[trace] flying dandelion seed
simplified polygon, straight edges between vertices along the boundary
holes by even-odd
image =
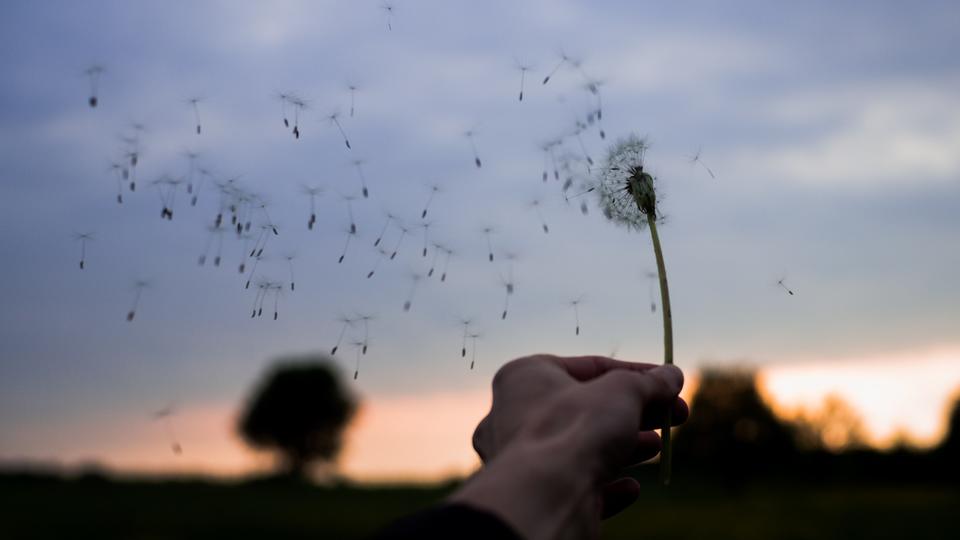
[[[114,162],[109,165],[109,171],[116,174],[117,182],[117,192],[116,199],[118,204],[123,204],[123,192],[124,184],[129,177],[129,170],[122,164]]]
[[[316,223],[317,216],[316,213],[316,197],[323,194],[323,188],[312,186],[302,186],[301,191],[309,198],[310,208],[310,213],[307,225],[308,230],[313,230]]]
[[[433,184],[429,186],[430,191],[427,200],[421,213],[421,219],[425,219],[428,213],[428,211],[436,194],[440,192],[441,190],[440,186],[436,184]]]
[[[199,194],[202,190],[205,184],[208,179],[213,180],[213,175],[208,169],[201,167],[198,170],[200,177],[193,191],[191,199],[191,206],[196,206],[199,198]]]
[[[308,107],[307,101],[293,94],[281,94],[281,99],[283,119],[285,127],[289,127],[289,121],[287,117],[286,108],[288,104],[292,108],[294,117],[292,132],[296,140],[300,138],[301,132],[299,128],[299,117]]]
[[[84,73],[88,78],[90,91],[88,102],[89,108],[96,108],[99,102],[98,93],[100,76],[105,72],[105,68],[100,65],[92,65],[85,70]]]
[[[383,237],[391,223],[395,221],[396,217],[390,212],[386,212],[386,220],[382,228],[373,245],[374,247],[378,247],[382,241]]]
[[[186,189],[187,193],[192,195],[194,191],[194,180],[196,172],[196,161],[199,155],[197,153],[190,151],[186,151],[182,154],[188,159],[188,170],[186,178]]]
[[[472,323],[472,319],[459,318],[459,324],[462,325],[463,332],[462,335],[462,339],[461,358],[465,358],[467,350],[467,342],[469,331],[470,326]]]
[[[428,252],[429,240],[429,230],[433,223],[424,221],[419,225],[423,230],[423,240],[422,257],[426,257]]]
[[[571,59],[567,55],[561,51],[560,55],[561,59],[556,65],[545,77],[542,81],[542,85],[546,85],[551,79],[564,65],[569,63]]]
[[[295,281],[294,266],[293,262],[297,255],[293,253],[290,253],[284,256],[284,258],[287,262],[290,276],[289,287],[291,291],[295,291]]]
[[[262,282],[257,284],[257,291],[254,300],[251,314],[251,318],[256,318],[258,315],[258,307],[260,312],[262,315],[262,298],[266,293],[266,282]]]
[[[346,147],[350,150],[352,148],[348,137],[339,120],[340,113],[336,111],[327,116],[327,120],[337,128],[343,139]]]
[[[368,315],[358,314],[357,318],[363,325],[363,340],[361,341],[362,347],[362,354],[365,355],[367,354],[368,347],[370,339],[369,334],[369,322],[377,318],[373,315]]]
[[[79,267],[81,270],[85,269],[86,257],[86,245],[88,241],[92,241],[94,237],[93,233],[76,233],[72,236],[74,240],[80,242],[80,254]]]
[[[582,138],[581,133],[586,129],[586,125],[582,122],[578,120],[575,127],[574,134],[577,140],[583,155],[587,163],[587,171],[589,175],[591,172],[590,167],[594,165],[594,162],[590,156],[588,151]]]
[[[290,102],[290,94],[282,92],[278,92],[275,97],[280,101],[281,107],[281,114],[283,121],[284,127],[290,128],[289,118],[288,120],[287,106]]]
[[[468,336],[471,338],[472,345],[471,346],[471,360],[470,369],[473,370],[475,366],[476,362],[477,344],[477,339],[483,336],[478,333],[472,333]]]
[[[354,380],[357,380],[359,374],[362,352],[366,346],[365,342],[361,341],[352,341],[351,344],[355,349],[356,353],[355,356],[355,371],[353,377]]]
[[[176,414],[172,406],[168,406],[153,413],[153,418],[155,421],[162,422],[170,445],[171,451],[176,455],[182,455],[182,447],[175,433],[172,421],[172,417]]]
[[[673,364],[673,348],[672,315],[664,259],[657,228],[657,222],[661,217],[657,207],[657,195],[654,176],[644,171],[644,157],[648,146],[646,141],[633,135],[619,141],[610,148],[606,161],[599,175],[597,186],[600,204],[606,217],[614,223],[632,229],[649,228],[655,255],[661,295],[664,333],[664,364]],[[672,409],[668,408],[661,435],[663,446],[661,454],[661,479],[664,484],[669,484],[671,475],[671,446],[670,430]]]
[[[603,109],[602,99],[600,91],[603,82],[595,79],[590,79],[584,86],[585,89],[596,98],[596,108],[593,112],[591,118],[595,116],[598,127],[599,135],[601,139],[605,139],[606,135],[602,125]]]
[[[435,272],[436,264],[440,255],[445,252],[444,247],[437,243],[433,243],[432,245],[434,249],[429,269],[426,275],[428,278],[433,276]]]
[[[702,149],[698,149],[689,159],[691,164],[698,164],[702,166],[704,170],[708,173],[711,179],[715,179],[715,175],[711,168],[704,163],[701,157],[701,153]]]
[[[242,275],[245,271],[246,265],[246,261],[248,257],[247,251],[248,251],[250,241],[254,239],[253,235],[246,233],[239,235],[239,239],[241,242],[241,254],[242,256],[241,261],[238,266],[238,273]]]
[[[473,130],[469,130],[464,133],[464,135],[469,141],[473,154],[475,164],[478,169],[482,167],[482,163],[479,157],[474,138],[477,133]]]
[[[454,255],[454,251],[449,248],[442,248],[444,252],[444,259],[442,267],[440,281],[445,282],[447,277],[450,260]]]
[[[375,261],[373,268],[367,273],[366,278],[369,279],[373,276],[383,260],[387,259],[389,257],[389,253],[383,248],[377,248],[378,256]]]
[[[195,129],[197,135],[201,135],[201,119],[198,105],[203,99],[198,97],[188,98],[187,102],[191,105],[194,115],[196,124]]]
[[[380,8],[385,12],[386,16],[386,23],[388,31],[392,31],[392,22],[394,14],[395,6],[391,3],[386,1],[381,3]]]
[[[353,201],[357,198],[352,195],[341,195],[341,198],[345,203],[347,210],[348,217],[349,223],[349,229],[351,234],[356,234],[358,229],[357,228],[353,211]]]
[[[369,194],[365,176],[363,172],[363,168],[364,160],[360,159],[357,159],[352,161],[353,166],[357,169],[358,176],[360,183],[362,195],[364,198],[368,198]]]
[[[788,287],[785,283],[786,277],[777,280],[777,285],[786,291],[791,296],[795,295],[794,291]]]
[[[259,263],[263,258],[259,253],[250,257],[254,260],[253,261],[248,278],[245,284],[245,289],[249,289],[249,287],[256,272],[257,267]]]
[[[338,259],[338,264],[341,264],[344,260],[347,253],[353,237],[356,236],[356,227],[352,225],[350,227],[344,230],[346,236],[343,249]]]
[[[350,100],[349,115],[352,119],[354,117],[355,109],[355,98],[356,92],[358,88],[355,84],[349,83],[347,87],[349,91]]]
[[[575,323],[575,335],[579,337],[581,328],[579,312],[579,307],[583,300],[583,295],[574,300],[567,302],[572,308],[574,313]]]
[[[399,237],[389,258],[392,260],[396,257],[399,249],[405,237],[409,233],[409,229],[402,225],[398,223],[397,226],[400,230],[401,233]]]
[[[224,230],[216,225],[211,225],[207,227],[208,234],[204,246],[203,251],[198,259],[199,266],[204,266],[214,241],[216,241],[216,250],[213,263],[215,267],[219,267],[221,261],[222,249],[222,239]]]
[[[412,306],[415,294],[422,279],[421,275],[414,272],[411,276],[411,280],[412,282],[406,299],[403,305],[403,312],[409,312]]]
[[[274,306],[273,319],[274,321],[278,320],[279,308],[280,297],[283,291],[283,286],[279,283],[274,283],[269,286],[269,289],[274,293]]]
[[[658,282],[658,276],[656,272],[649,271],[644,274],[648,281],[648,293],[650,308],[651,313],[655,313],[657,305],[655,300],[654,293],[654,284]]]
[[[511,297],[515,291],[514,268],[514,264],[517,258],[515,254],[508,253],[505,257],[509,261],[508,273],[506,277],[501,276],[501,284],[503,285],[505,293],[504,296],[503,310],[501,314],[501,320],[505,320],[507,318]]]
[[[515,68],[521,72],[520,82],[519,97],[518,101],[522,103],[524,96],[524,90],[526,73],[534,68],[532,65],[525,64],[517,60],[515,63]]]
[[[336,355],[339,348],[348,329],[352,327],[356,323],[355,319],[353,319],[343,316],[337,319],[342,325],[338,338],[335,345],[331,350],[331,355]]]
[[[494,262],[494,256],[490,234],[496,231],[491,227],[485,227],[483,230],[488,250],[488,262]]]
[[[135,290],[133,303],[131,308],[128,312],[126,318],[127,322],[132,322],[135,318],[142,294],[142,291],[150,286],[149,282],[145,280],[137,280],[134,285]]]
[[[274,223],[267,209],[268,203],[261,198],[257,198],[259,199],[258,207],[264,215],[266,222],[265,226],[269,227],[270,231],[276,236],[280,235],[279,234],[277,226]]]
[[[541,201],[538,199],[534,199],[527,205],[534,209],[539,220],[542,229],[545,234],[547,234],[550,232],[549,227],[543,215],[541,208]]]
[[[182,179],[173,178],[168,176],[163,176],[153,182],[153,185],[157,187],[158,193],[160,197],[162,206],[161,218],[172,222],[176,194],[180,185],[184,182]]]

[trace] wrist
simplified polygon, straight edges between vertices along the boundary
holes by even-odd
[[[569,522],[580,512],[594,489],[592,474],[561,441],[547,442],[520,441],[511,445],[474,475],[463,487],[451,496],[451,501],[466,504],[496,515],[527,540],[542,540],[558,538]]]

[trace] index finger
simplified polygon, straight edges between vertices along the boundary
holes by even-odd
[[[580,381],[588,381],[603,375],[611,370],[627,370],[642,373],[659,366],[655,364],[620,361],[606,356],[584,356],[564,357],[554,356],[548,357],[551,361],[562,368],[571,376]]]

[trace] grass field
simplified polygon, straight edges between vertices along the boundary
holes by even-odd
[[[327,487],[266,481],[234,483],[197,480],[117,480],[94,475],[69,479],[48,476],[0,474],[0,507],[3,515],[0,538],[124,538],[147,539],[233,537],[342,539],[363,538],[393,519],[441,500],[454,485],[423,487]],[[960,487],[947,485],[837,484],[810,479],[802,483],[754,483],[731,489],[707,482],[680,481],[667,490],[652,485],[639,503],[606,523],[603,538],[711,539],[960,538]]]

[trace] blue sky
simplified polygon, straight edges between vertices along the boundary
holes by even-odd
[[[0,426],[6,439],[23,441],[44,424],[83,426],[106,411],[145,416],[166,404],[238,403],[270,359],[280,354],[328,350],[337,339],[339,314],[376,314],[356,389],[366,397],[482,389],[498,365],[526,352],[616,353],[621,357],[656,362],[661,354],[659,318],[649,312],[647,271],[654,268],[648,236],[618,229],[604,220],[592,200],[588,217],[564,202],[559,182],[542,183],[543,143],[563,135],[567,152],[581,153],[571,129],[594,105],[584,75],[600,80],[606,141],[593,126],[581,135],[595,161],[616,138],[634,132],[651,138],[648,166],[661,180],[668,223],[662,231],[673,295],[678,363],[682,366],[745,361],[759,364],[863,356],[957,346],[960,261],[960,79],[958,7],[950,2],[899,3],[635,2],[397,2],[390,31],[379,2],[6,2],[0,10],[0,248],[7,258],[0,270]],[[282,296],[279,320],[249,318],[253,295],[236,270],[243,248],[230,233],[224,236],[222,268],[196,265],[219,197],[208,184],[194,209],[181,191],[172,221],[160,220],[160,200],[148,182],[163,175],[184,176],[188,149],[219,179],[240,175],[240,185],[266,199],[280,233],[266,249],[262,276],[287,281],[286,253],[296,252],[297,289]],[[414,228],[399,256],[365,279],[378,254],[371,245],[389,209],[415,227],[431,183],[443,186],[430,209],[431,236],[454,249],[447,282],[422,279],[408,314],[401,310],[414,272],[424,273],[431,259],[419,257],[422,229]],[[116,205],[116,179],[107,171],[135,122],[144,124],[139,188]],[[340,196],[359,192],[353,160],[362,158],[371,198],[353,203],[359,232],[343,264],[336,264],[348,219]],[[294,91],[309,100],[298,141],[283,127],[277,92]],[[460,316],[475,319],[480,366],[471,373],[460,357]],[[507,321],[500,321],[506,253],[515,253],[516,290]],[[307,231],[308,201],[299,191],[303,184],[322,185],[317,228]],[[97,109],[88,108],[85,67],[104,64]],[[134,322],[125,322],[136,279],[150,279]],[[539,82],[558,61],[560,50],[582,61],[582,70],[562,67],[545,86]],[[337,109],[354,147],[348,151],[324,117]],[[95,232],[81,272],[73,232]],[[573,312],[565,302],[582,295],[582,336],[573,336]],[[196,136],[188,97],[201,96],[202,135]],[[534,65],[519,103],[517,59]],[[495,263],[487,262],[483,227],[494,226]],[[466,130],[472,129],[484,167],[475,169]],[[544,234],[529,201],[539,200],[551,233]],[[16,442],[0,455],[31,455],[30,444]],[[346,345],[336,358],[352,372],[354,349]],[[716,178],[687,158],[699,149]],[[348,116],[350,83],[357,84],[355,117]],[[797,295],[789,296],[775,284],[782,276]],[[577,163],[576,183],[586,179],[585,166]]]

